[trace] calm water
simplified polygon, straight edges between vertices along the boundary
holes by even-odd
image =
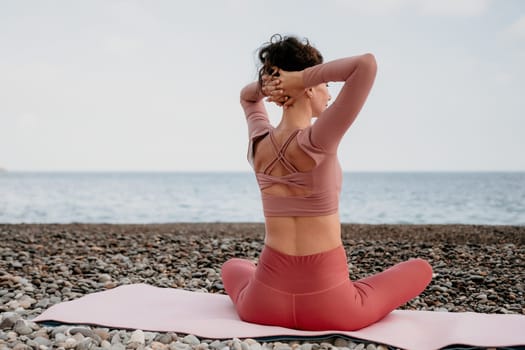
[[[254,175],[249,173],[17,173],[0,173],[0,223],[58,223],[81,222],[134,223],[196,222],[262,222],[263,218],[259,195]],[[359,223],[448,223],[525,225],[525,173],[359,173],[345,173],[340,207],[341,221]]]

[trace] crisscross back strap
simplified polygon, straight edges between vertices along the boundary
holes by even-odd
[[[294,165],[285,158],[285,154],[286,150],[291,142],[300,130],[298,129],[291,133],[280,148],[278,144],[272,131],[270,131],[269,135],[273,146],[276,153],[276,157],[267,165],[263,172],[265,174],[267,174],[273,170],[278,161],[291,173],[298,172]]]

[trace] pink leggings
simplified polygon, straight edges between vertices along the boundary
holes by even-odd
[[[260,256],[257,267],[252,261],[235,258],[229,260],[223,265],[221,273],[225,290],[232,300],[241,319],[248,322],[308,330],[356,330],[367,326],[381,319],[393,310],[420,294],[430,282],[432,275],[432,268],[425,260],[415,259],[400,263],[378,274],[353,282],[349,279],[346,254],[343,246],[317,254],[302,256],[291,256],[265,246]]]

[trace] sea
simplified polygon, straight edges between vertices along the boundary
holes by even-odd
[[[0,223],[164,223],[187,222],[263,222],[262,206],[254,173],[242,172],[4,172],[0,174]],[[446,224],[525,225],[525,172],[346,172],[343,176],[343,188],[340,200],[340,211],[341,223],[393,224]]]

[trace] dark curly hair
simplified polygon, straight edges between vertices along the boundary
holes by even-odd
[[[286,71],[300,71],[306,68],[319,64],[323,62],[323,58],[320,52],[309,43],[308,39],[304,39],[304,42],[293,36],[282,36],[279,34],[273,34],[268,43],[263,44],[258,53],[258,57],[262,65],[258,71],[259,83],[260,88],[262,85],[262,76],[265,74],[271,75],[275,73],[272,67],[275,66]]]

